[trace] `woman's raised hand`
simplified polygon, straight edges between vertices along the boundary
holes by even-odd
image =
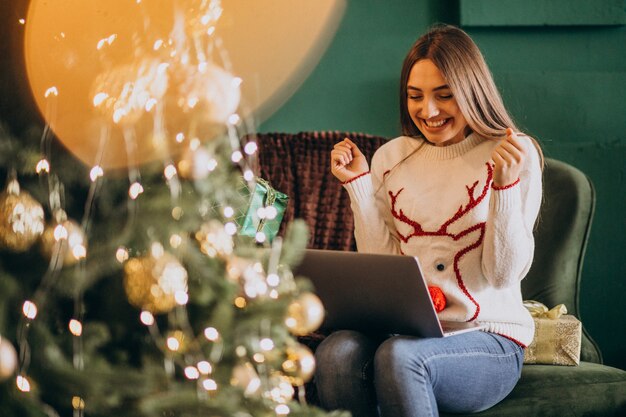
[[[493,183],[495,186],[502,187],[512,184],[518,180],[526,155],[526,151],[518,136],[511,128],[506,128],[506,137],[492,152],[491,160],[494,166]]]
[[[365,157],[353,141],[346,137],[344,140],[334,145],[333,149],[331,152],[331,171],[333,175],[343,182],[348,181],[356,177],[369,171],[369,166]]]

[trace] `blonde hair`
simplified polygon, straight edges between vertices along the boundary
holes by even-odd
[[[518,129],[505,107],[489,69],[482,54],[475,43],[463,30],[451,25],[436,25],[418,39],[409,51],[403,63],[400,82],[400,117],[403,136],[424,137],[413,121],[407,109],[407,85],[410,72],[416,62],[427,59],[433,62],[445,78],[470,129],[482,137],[491,140],[501,140],[506,134],[506,128],[512,128],[517,133]],[[537,141],[532,139],[539,153],[543,166],[543,154]]]

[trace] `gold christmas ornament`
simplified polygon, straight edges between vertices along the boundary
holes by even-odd
[[[42,236],[41,243],[42,251],[47,258],[58,255],[58,259],[62,260],[64,266],[68,266],[73,265],[86,256],[87,244],[86,238],[82,229],[75,221],[66,219],[64,213],[57,214],[58,221],[46,227]]]
[[[178,304],[185,304],[187,297],[187,271],[173,255],[167,253],[163,253],[156,256],[152,254],[147,256],[129,259],[124,266],[124,288],[130,303],[136,307],[157,314],[169,312]]]
[[[244,396],[248,397],[255,396],[259,393],[261,385],[261,380],[253,365],[248,362],[239,364],[234,367],[232,372],[232,376],[230,381],[231,385],[241,388],[244,392]]]
[[[292,334],[299,336],[305,335],[319,328],[324,318],[325,313],[323,304],[319,298],[314,294],[310,292],[304,292],[298,296],[295,300],[290,303],[287,310],[287,317],[285,320],[285,324]]]
[[[268,390],[262,396],[280,404],[285,404],[292,400],[295,393],[295,390],[289,378],[279,372],[273,372],[269,378],[269,385]]]
[[[282,364],[282,368],[285,375],[293,385],[300,386],[311,379],[315,370],[315,359],[313,354],[309,348],[301,344],[297,344],[286,349],[286,358]]]
[[[28,193],[24,191],[20,191],[20,187],[17,179],[11,179],[8,184],[6,189],[0,196],[0,245],[11,250],[18,252],[23,252],[30,248],[43,232],[44,228],[44,214],[43,207]]]
[[[0,336],[0,381],[4,381],[13,376],[17,367],[18,360],[16,351],[13,345],[6,339]]]
[[[195,236],[200,245],[201,251],[213,259],[215,256],[224,257],[232,254],[234,246],[232,236],[227,233],[223,224],[217,220],[210,220],[210,221],[202,225],[199,231],[195,235]]]

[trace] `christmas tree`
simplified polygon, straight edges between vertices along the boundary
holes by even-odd
[[[218,0],[178,0],[150,6],[128,0],[129,14],[138,13],[144,18],[123,32],[111,31],[92,45],[96,71],[85,94],[89,105],[78,101],[72,77],[61,80],[31,78],[33,93],[42,111],[46,125],[15,133],[0,125],[0,167],[8,179],[0,198],[0,416],[319,416],[328,414],[304,402],[304,384],[311,378],[315,364],[311,351],[296,339],[320,326],[324,310],[306,280],[291,273],[307,243],[306,226],[294,221],[283,238],[275,236],[281,207],[267,195],[276,196],[270,186],[255,176],[254,124],[241,99],[239,78],[233,74],[215,28],[223,10]],[[154,7],[171,6],[171,17],[163,20]],[[118,44],[132,45],[132,54],[119,54]],[[96,13],[104,13],[116,2],[102,2]],[[37,16],[31,5],[32,18],[19,23],[37,25]],[[72,36],[70,28],[64,28],[59,43]],[[80,118],[68,114],[67,105],[80,110]],[[59,2],[43,2],[41,7],[61,7]],[[72,134],[81,135],[79,144],[67,140]],[[61,66],[71,73],[67,58]],[[52,67],[45,77],[57,76]],[[66,134],[63,123],[73,127]]]

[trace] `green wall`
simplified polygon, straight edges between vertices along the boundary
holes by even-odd
[[[532,26],[514,26],[466,27],[484,53],[507,105],[522,128],[540,140],[547,156],[566,161],[589,175],[597,191],[597,209],[584,267],[581,291],[581,316],[587,329],[600,346],[607,364],[626,369],[626,309],[623,298],[626,294],[626,257],[622,254],[626,247],[626,178],[626,25]],[[415,0],[394,1],[354,0],[349,2],[344,18],[333,42],[313,73],[283,107],[259,127],[261,132],[278,131],[333,130],[356,131],[395,137],[399,131],[397,95],[399,72],[404,55],[412,43],[429,25],[438,21],[459,24],[459,3],[455,1]],[[528,8],[529,16],[537,11]]]

